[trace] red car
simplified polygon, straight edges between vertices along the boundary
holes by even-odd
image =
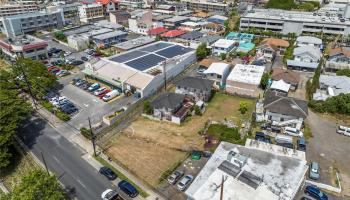
[[[52,67],[47,68],[49,72],[55,70],[59,69],[59,68],[55,66],[50,66]]]
[[[101,99],[108,93],[112,91],[108,89],[106,90],[105,90],[100,94],[97,96]]]

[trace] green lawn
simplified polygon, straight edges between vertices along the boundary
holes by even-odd
[[[113,170],[117,175],[119,179],[126,180],[134,186],[138,191],[140,195],[144,198],[148,197],[150,195],[147,193],[138,186],[133,182],[129,179],[123,174],[102,158],[98,156],[96,156],[95,159],[100,162],[103,166],[106,166]]]
[[[216,139],[221,140],[219,141],[224,141],[236,144],[244,144],[246,138],[241,138],[238,128],[230,128],[225,125],[221,124],[213,124],[211,125],[210,125],[207,131],[207,134],[214,137]]]

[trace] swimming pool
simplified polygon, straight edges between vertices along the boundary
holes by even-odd
[[[238,51],[244,52],[248,52],[252,50],[255,46],[255,44],[250,42],[240,42],[238,47],[237,50]]]

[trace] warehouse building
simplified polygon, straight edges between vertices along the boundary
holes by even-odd
[[[228,76],[226,82],[226,92],[233,94],[244,96],[253,97],[258,97],[259,95],[258,87],[260,83],[265,67],[263,66],[250,65],[236,64],[232,71],[231,72]]]
[[[159,42],[140,47],[108,58],[103,58],[93,63],[87,63],[85,67],[84,73],[89,76],[107,84],[114,88],[118,88],[123,91],[129,91],[133,93],[137,93],[139,97],[145,97],[152,94],[164,84],[164,79],[171,79],[180,73],[188,66],[194,63],[196,60],[195,50],[178,44],[160,41],[162,42]]]

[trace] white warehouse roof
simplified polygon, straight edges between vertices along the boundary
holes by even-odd
[[[222,181],[222,177],[224,177],[223,200],[232,200],[236,199],[243,200],[277,200],[281,199],[288,200],[292,200],[298,192],[308,168],[305,158],[305,153],[297,150],[289,150],[280,146],[247,139],[245,146],[237,145],[226,142],[221,142],[212,156],[190,186],[185,193],[190,199],[199,200],[220,199],[220,194],[221,190],[220,185]],[[238,166],[236,161],[240,161],[241,167]]]
[[[227,78],[228,81],[233,81],[250,84],[257,85],[261,84],[260,83],[260,81],[264,72],[265,68],[264,66],[250,65],[236,64],[235,66]]]
[[[235,41],[231,40],[224,39],[220,39],[216,41],[212,46],[214,47],[225,48],[225,49],[230,47],[234,45]]]

